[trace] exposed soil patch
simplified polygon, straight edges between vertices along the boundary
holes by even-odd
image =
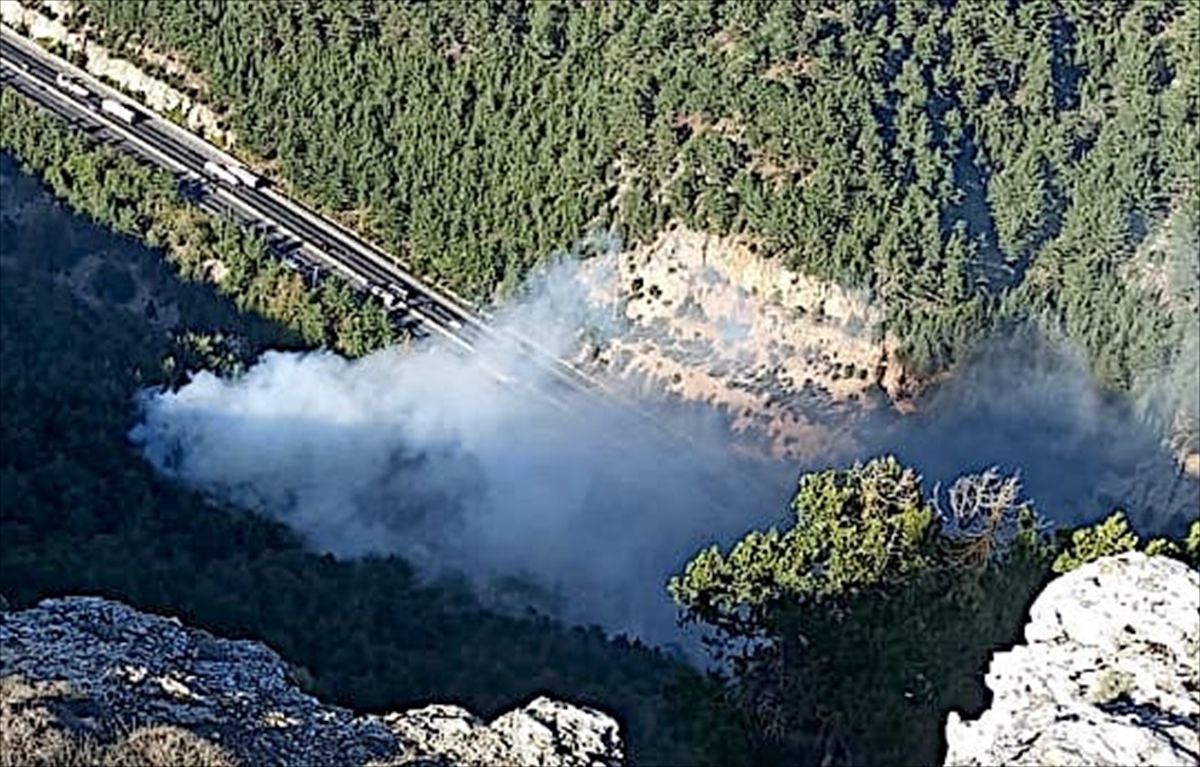
[[[675,228],[653,242],[618,255],[618,284],[597,288],[596,303],[615,303],[629,330],[588,350],[582,359],[640,394],[670,394],[685,402],[702,403],[725,413],[734,432],[767,437],[772,456],[805,460],[844,446],[846,427],[856,417],[888,402],[882,385],[888,374],[888,346],[881,330],[882,309],[870,303],[864,294],[819,282],[758,256],[751,241]],[[613,291],[617,295],[600,295],[601,290]]]

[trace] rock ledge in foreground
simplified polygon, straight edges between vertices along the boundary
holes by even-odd
[[[945,727],[948,746],[946,765],[1200,765],[1200,573],[1168,557],[1129,553],[1092,562],[1051,582],[1033,604],[1025,631],[1026,644],[994,655],[985,681],[995,696],[989,709],[976,721],[966,722],[952,712]]]
[[[301,693],[278,654],[259,642],[225,640],[172,619],[142,613],[121,603],[90,596],[45,600],[29,610],[0,613],[0,696],[6,718],[0,725],[11,745],[17,733],[58,742],[73,737],[102,747],[131,735],[184,744],[191,755],[200,747],[216,754],[211,764],[264,765],[434,765],[452,767],[537,764],[568,767],[621,765],[624,757],[617,722],[601,712],[541,697],[486,724],[460,707],[439,705],[381,716],[359,716]]]

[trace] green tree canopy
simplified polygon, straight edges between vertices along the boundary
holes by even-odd
[[[794,517],[788,528],[749,533],[725,554],[715,547],[702,551],[667,586],[688,621],[700,622],[715,632],[707,640],[730,671],[730,695],[760,733],[762,754],[775,761],[794,763],[935,763],[946,710],[979,710],[984,695],[976,674],[995,646],[1015,639],[1024,609],[1048,572],[1048,549],[1031,509],[1021,501],[1017,481],[990,471],[958,480],[943,499],[927,496],[919,474],[888,456],[844,469],[804,475],[792,506]]]

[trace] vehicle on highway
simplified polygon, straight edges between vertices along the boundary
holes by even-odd
[[[239,165],[227,163],[220,163],[210,160],[203,165],[207,173],[233,186],[245,186],[251,188],[260,188],[265,184],[264,179]]]
[[[255,189],[262,187],[264,184],[264,179],[243,167],[233,164],[225,164],[227,171],[237,177],[241,183],[250,188]]]
[[[141,115],[136,111],[130,107],[114,99],[105,98],[101,101],[100,110],[113,116],[129,124],[134,124]]]
[[[233,187],[239,187],[241,183],[237,176],[231,173],[224,167],[214,161],[205,161],[203,167],[204,171],[212,177]]]
[[[378,283],[369,283],[367,286],[368,293],[380,299],[386,309],[390,310],[396,306],[398,299],[386,286]]]
[[[81,83],[77,80],[63,73],[59,73],[55,81],[58,87],[78,97],[85,98],[90,95],[90,91]]]

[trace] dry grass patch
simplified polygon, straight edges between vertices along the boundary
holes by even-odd
[[[69,695],[70,689],[66,683],[29,683],[19,677],[0,678],[0,767],[36,767],[58,765],[65,767],[97,763],[97,751],[90,744],[74,739],[57,726],[56,718],[44,705],[45,700]]]
[[[110,744],[101,743],[94,736],[70,732],[46,706],[53,700],[79,698],[78,694],[65,682],[29,682],[18,676],[0,677],[0,767],[174,767],[179,764],[200,767],[236,767],[236,761],[222,748],[180,728],[160,725],[133,729]]]

